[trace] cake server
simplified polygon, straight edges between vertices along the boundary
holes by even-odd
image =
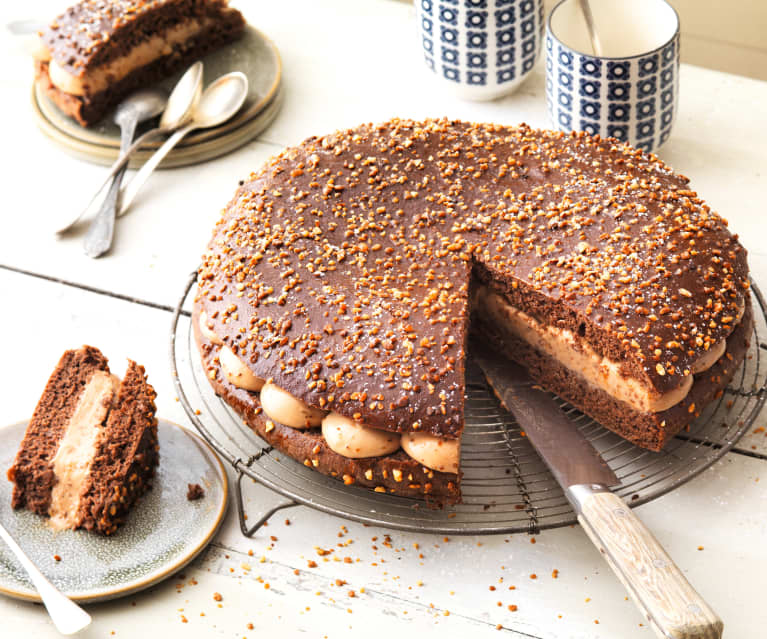
[[[42,573],[27,556],[4,527],[0,523],[0,536],[6,543],[26,571],[39,594],[57,630],[64,635],[71,635],[87,627],[92,622],[89,614],[59,591]]]
[[[624,585],[659,637],[675,639],[720,639],[724,624],[687,580],[657,540],[632,511],[609,487],[618,484],[616,475],[550,395],[538,386],[521,366],[502,357],[481,340],[473,339],[470,347],[472,355],[503,405],[517,420],[526,436],[562,487],[568,500],[576,512],[578,521]]]

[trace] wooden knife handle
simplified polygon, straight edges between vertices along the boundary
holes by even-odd
[[[632,511],[617,495],[600,486],[579,485],[568,488],[568,496],[576,508],[579,522],[626,588],[659,637],[675,639],[720,639],[723,631],[723,622],[694,589],[657,540]]]

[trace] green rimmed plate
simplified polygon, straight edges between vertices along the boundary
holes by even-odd
[[[174,574],[198,555],[212,539],[223,521],[228,502],[228,484],[224,468],[212,449],[197,435],[175,424],[161,419],[159,423],[160,461],[153,487],[134,508],[127,521],[114,535],[107,537],[80,530],[53,531],[47,524],[47,519],[25,510],[14,511],[10,506],[12,483],[0,477],[0,520],[30,558],[50,580],[70,598],[79,602],[96,602],[122,597],[146,588]],[[0,593],[24,600],[41,601],[23,569],[9,549],[0,541]],[[11,466],[27,424],[23,422],[0,429],[0,469],[4,471]],[[188,483],[199,483],[206,492],[202,499],[190,502],[186,497]]]

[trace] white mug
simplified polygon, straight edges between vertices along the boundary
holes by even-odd
[[[602,46],[602,56],[593,54],[585,22],[577,0],[562,0],[552,11],[547,21],[546,38],[546,97],[549,116],[553,126],[561,130],[581,130],[606,137],[613,137],[649,152],[657,150],[668,138],[677,112],[679,77],[679,19],[674,9],[664,0],[590,0],[596,31]]]
[[[460,97],[472,100],[492,100],[508,94],[515,90],[530,73],[540,54],[543,31],[543,0],[415,0],[418,35],[426,64],[450,89]]]

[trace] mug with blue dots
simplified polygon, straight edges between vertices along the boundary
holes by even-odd
[[[415,0],[417,26],[421,49],[426,65],[460,97],[473,100],[492,100],[508,94],[515,90],[530,73],[540,54],[544,23],[542,0]]]
[[[549,118],[554,127],[563,131],[580,130],[626,142],[647,152],[655,151],[669,139],[678,107],[679,67],[679,19],[674,9],[664,0],[590,0],[596,31],[602,46],[601,56],[594,55],[586,24],[577,0],[562,0],[552,11],[547,22],[545,43],[546,69],[546,99]]]

